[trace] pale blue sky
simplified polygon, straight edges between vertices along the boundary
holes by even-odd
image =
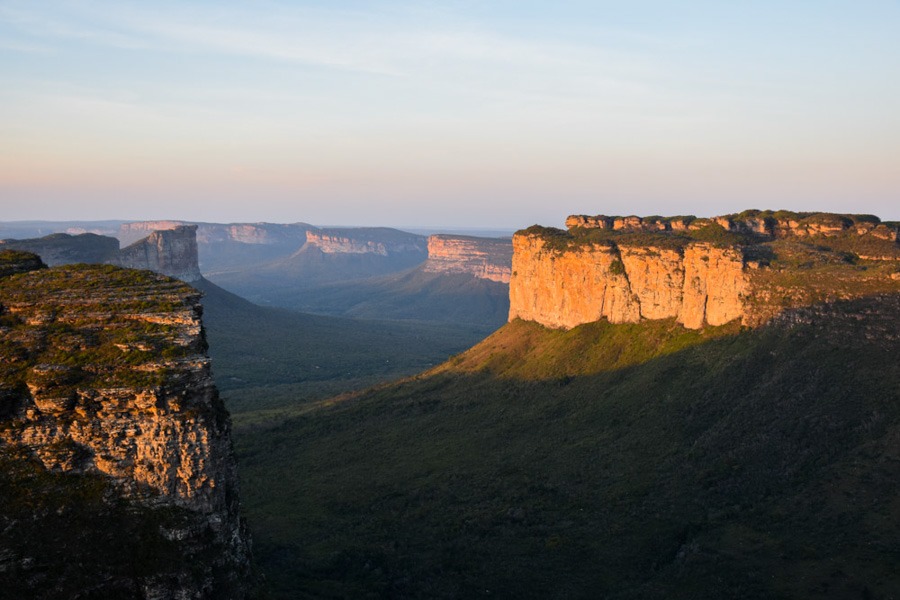
[[[559,224],[568,213],[717,214],[753,207],[871,213],[900,220],[900,3],[889,1],[700,2],[650,1],[610,2],[489,1],[425,2],[238,2],[0,1],[0,219],[173,218],[209,221],[298,221],[355,225],[520,227],[534,223]]]

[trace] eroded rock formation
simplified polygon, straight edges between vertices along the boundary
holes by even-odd
[[[614,323],[631,323],[646,319],[673,318],[690,329],[723,324],[738,319],[745,325],[757,325],[785,309],[819,301],[846,299],[873,293],[900,290],[900,247],[897,242],[897,225],[866,216],[749,211],[740,214],[701,220],[690,217],[618,217],[573,215],[567,219],[568,232],[535,226],[514,235],[509,319],[532,320],[551,327],[569,328],[604,318]]]
[[[187,225],[168,230],[155,231],[148,236],[119,251],[114,263],[124,267],[150,270],[188,282],[198,281],[201,277],[198,262],[198,255],[196,233],[197,225]]]
[[[742,316],[743,296],[748,287],[741,254],[733,250],[717,248],[705,243],[692,244],[681,251],[650,246],[618,247],[614,245],[594,244],[564,252],[557,252],[538,236],[518,235],[514,239],[513,274],[510,290],[510,320],[517,318],[536,321],[549,326],[567,328],[605,318],[613,323],[628,323],[648,319],[675,318],[688,328],[699,328],[705,324],[720,325]]]
[[[413,254],[425,256],[427,249],[427,243],[425,237],[387,228],[349,228],[345,229],[318,229],[307,232],[307,246],[316,248],[326,254],[372,254],[382,256],[388,256],[400,254]]]
[[[428,258],[423,267],[423,271],[438,273],[463,273],[472,275],[478,278],[504,283],[509,283],[511,272],[512,250],[511,240],[500,238],[485,238],[437,234],[428,238]]]
[[[57,565],[54,577],[89,585],[101,598],[131,593],[144,598],[244,598],[247,592],[249,569],[249,540],[239,513],[236,467],[231,447],[229,418],[211,377],[201,319],[200,293],[183,283],[160,275],[100,265],[72,265],[0,278],[0,451],[6,456],[16,456],[19,465],[32,459],[49,473],[97,478],[112,490],[96,501],[101,510],[120,515],[122,502],[128,503],[123,517],[145,536],[143,540],[125,540],[125,544],[167,544],[181,556],[159,558],[161,568],[139,577],[106,563],[78,568],[78,560],[91,562],[95,548],[65,548],[74,565]],[[42,540],[19,540],[8,536],[0,539],[7,547],[0,552],[0,569],[29,589],[44,589],[48,584],[42,563],[51,559],[29,555]],[[6,524],[15,532],[16,522]]]

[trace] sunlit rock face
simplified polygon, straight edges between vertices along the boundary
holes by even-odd
[[[426,272],[445,273],[458,273],[469,274],[475,277],[503,283],[509,283],[511,272],[512,250],[511,240],[499,238],[484,238],[438,234],[428,237],[428,258],[423,268]]]
[[[425,237],[387,228],[347,228],[345,229],[318,229],[307,232],[307,247],[313,247],[326,254],[370,254],[382,256],[390,256],[406,254],[425,255],[427,251],[427,243]]]
[[[148,574],[136,582],[121,582],[114,571],[96,585],[111,592],[136,585],[147,598],[245,598],[249,571],[249,537],[240,515],[236,468],[231,443],[229,418],[212,379],[202,327],[200,293],[181,282],[161,275],[111,266],[73,265],[0,277],[0,449],[36,459],[50,473],[103,477],[116,492],[104,501],[111,507],[122,501],[133,502],[136,509],[179,510],[179,527],[158,532],[183,555],[163,572]],[[25,570],[21,577],[36,576]]]
[[[814,302],[846,299],[874,293],[890,292],[898,287],[900,260],[896,223],[883,223],[872,215],[746,211],[740,214],[704,219],[689,217],[625,217],[572,215],[566,221],[568,232],[536,226],[516,233],[513,240],[509,319],[532,320],[550,327],[568,328],[602,319],[615,323],[634,323],[644,319],[674,319],[691,330],[738,320],[745,325],[758,325],[785,309]]]
[[[715,248],[701,243],[690,245],[683,252],[657,247],[619,247],[596,244],[562,252],[547,247],[545,241],[537,236],[517,234],[514,238],[513,272],[510,284],[510,319],[532,320],[551,327],[569,328],[605,318],[613,323],[634,323],[644,319],[676,318],[688,328],[698,328],[706,324],[719,325],[743,316],[743,297],[748,285],[741,254],[733,250]]]

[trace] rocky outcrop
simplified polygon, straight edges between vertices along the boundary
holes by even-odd
[[[347,228],[345,229],[318,229],[307,232],[306,247],[313,247],[326,254],[369,254],[381,256],[389,256],[403,254],[421,255],[424,260],[427,250],[427,240],[422,236],[388,228]]]
[[[860,237],[870,236],[877,239],[897,242],[900,226],[896,223],[883,223],[874,215],[841,215],[829,213],[800,213],[788,211],[769,211],[749,210],[741,213],[701,219],[691,216],[663,217],[656,216],[646,217],[630,216],[624,217],[600,215],[593,216],[581,215],[570,215],[565,222],[567,228],[596,229],[618,231],[643,232],[700,230],[714,223],[728,232],[750,234],[770,238],[793,238],[853,236]]]
[[[568,328],[602,319],[615,323],[633,323],[645,319],[673,319],[691,329],[737,321],[754,327],[781,313],[783,309],[900,290],[900,270],[895,265],[900,256],[894,225],[881,223],[877,217],[747,211],[741,214],[707,219],[688,217],[616,217],[575,215],[567,218],[568,232],[535,226],[514,235],[509,319],[532,320],[551,327]]]
[[[748,279],[744,272],[742,255],[734,250],[717,248],[705,243],[692,244],[683,249],[672,249],[652,246],[618,247],[612,244],[593,244],[562,252],[550,247],[540,236],[518,234],[514,237],[513,273],[510,285],[510,319],[532,320],[553,327],[568,328],[605,318],[613,323],[633,323],[645,319],[675,318],[688,328],[699,328],[705,324],[720,325],[742,316],[744,295],[748,288]]]
[[[198,249],[196,237],[197,225],[177,225],[170,229],[156,231],[120,251],[118,239],[88,233],[73,236],[66,234],[53,234],[42,238],[0,241],[0,249],[19,250],[36,254],[50,266],[82,263],[91,264],[112,264],[130,268],[150,270],[189,282],[198,281],[201,276],[198,261]]]
[[[458,273],[469,274],[475,277],[503,283],[509,283],[511,272],[512,244],[510,239],[498,238],[483,238],[466,236],[443,235],[439,234],[430,236],[427,243],[428,258],[423,267],[423,271],[435,273]]]
[[[127,246],[146,237],[156,231],[172,230],[190,224],[184,221],[172,220],[158,220],[154,221],[148,221],[130,222],[121,224],[118,231],[117,237],[122,245]]]
[[[155,231],[145,238],[121,250],[113,262],[124,267],[150,270],[189,282],[198,281],[201,277],[198,262],[198,253],[196,235],[197,225],[187,225],[168,230]]]
[[[111,491],[99,497],[100,510],[119,515],[122,501],[129,504],[124,517],[151,547],[156,542],[182,555],[160,559],[160,572],[120,573],[113,564],[93,565],[97,573],[71,572],[66,564],[52,567],[91,586],[96,597],[112,597],[126,589],[143,598],[245,598],[249,573],[249,540],[239,512],[236,466],[231,447],[229,418],[211,377],[201,319],[200,294],[183,283],[160,275],[105,266],[76,265],[29,272],[0,280],[0,451],[21,461],[33,460],[50,474],[91,477],[107,482]],[[13,572],[16,580],[42,590],[45,556],[27,556],[41,540],[21,544],[13,537],[6,537],[10,547],[0,550],[0,572]],[[90,562],[95,548],[66,548],[76,568],[79,560]],[[143,541],[125,539],[126,547]]]

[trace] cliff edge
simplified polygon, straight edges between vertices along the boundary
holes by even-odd
[[[875,216],[761,211],[749,211],[705,220],[692,217],[619,217],[574,215],[567,218],[568,231],[535,226],[514,235],[509,319],[531,320],[554,328],[568,328],[602,319],[615,323],[633,323],[645,319],[673,319],[692,330],[708,325],[720,325],[739,319],[743,325],[756,326],[787,309],[823,301],[844,300],[876,293],[900,291],[900,250],[897,224],[880,222]]]
[[[427,243],[428,257],[422,268],[425,272],[438,273],[455,273],[468,274],[480,279],[484,279],[501,283],[509,283],[511,273],[512,245],[509,239],[436,234],[429,236]]]
[[[249,537],[239,513],[236,467],[231,446],[229,417],[212,380],[202,327],[199,291],[169,277],[107,265],[75,265],[31,270],[0,279],[0,460],[3,464],[1,493],[0,580],[21,597],[74,597],[88,589],[97,597],[194,598],[244,598],[247,594],[249,567]]]

